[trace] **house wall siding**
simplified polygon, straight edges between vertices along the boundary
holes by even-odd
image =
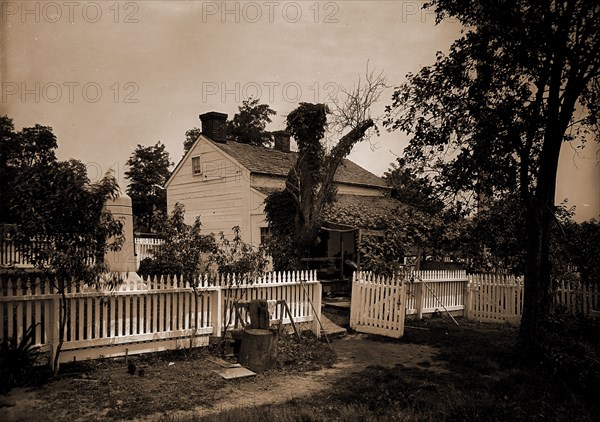
[[[231,238],[233,226],[240,226],[245,241],[250,241],[251,231],[249,211],[250,203],[250,181],[249,172],[232,160],[210,142],[200,138],[193,150],[180,165],[169,184],[167,194],[168,209],[172,210],[176,202],[182,203],[185,207],[186,213],[185,219],[187,224],[191,224],[199,214],[203,232],[217,234],[222,231],[227,237]],[[193,175],[192,168],[192,157],[200,156],[202,171],[202,175]]]

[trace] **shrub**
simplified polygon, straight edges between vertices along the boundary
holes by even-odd
[[[0,384],[2,389],[10,390],[12,387],[25,385],[30,381],[33,373],[34,366],[37,361],[40,354],[40,347],[34,345],[36,324],[30,326],[23,337],[19,340],[16,335],[2,341],[0,345]]]

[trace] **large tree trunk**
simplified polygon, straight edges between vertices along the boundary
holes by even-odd
[[[550,311],[551,301],[551,278],[552,270],[550,256],[550,246],[552,226],[554,222],[555,197],[558,162],[564,132],[564,128],[558,126],[558,119],[551,119],[546,128],[541,156],[536,188],[534,197],[524,198],[527,210],[527,270],[525,276],[524,304],[519,339],[524,350],[536,350],[543,344],[545,335],[544,326]]]
[[[525,275],[523,316],[521,322],[519,340],[526,350],[536,347],[543,343],[544,332],[543,327],[550,310],[551,268],[549,256],[550,238],[550,222],[547,210],[540,209],[543,205],[539,204],[528,213],[528,230],[527,253],[528,258],[527,271]]]

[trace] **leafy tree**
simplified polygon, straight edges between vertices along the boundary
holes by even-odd
[[[462,37],[453,43],[447,56],[438,52],[435,64],[423,68],[416,74],[408,74],[408,81],[395,92],[387,121],[389,129],[399,129],[411,134],[412,138],[405,154],[408,159],[428,166],[439,174],[439,182],[458,197],[482,188],[494,194],[517,189],[525,209],[527,265],[525,277],[525,296],[520,338],[523,345],[536,348],[544,342],[544,324],[550,309],[552,263],[550,259],[551,231],[556,221],[554,201],[558,160],[562,143],[582,137],[596,128],[598,113],[598,80],[600,68],[600,8],[593,2],[583,0],[563,1],[538,0],[513,2],[434,0],[425,5],[434,7],[438,20],[448,17],[456,19],[465,26]]]
[[[426,176],[419,176],[416,171],[406,164],[406,160],[402,158],[398,158],[396,163],[392,163],[392,167],[384,175],[388,185],[392,187],[392,197],[399,200],[402,204],[409,205],[426,213],[433,215],[443,210],[444,204],[436,195],[436,190],[431,180]]]
[[[155,251],[153,259],[147,258],[141,262],[139,272],[142,276],[181,275],[193,285],[198,275],[207,271],[210,265],[209,254],[216,252],[216,243],[213,235],[205,235],[201,233],[201,223],[199,215],[195,220],[193,224],[189,225],[185,223],[185,210],[182,204],[176,203],[170,216],[163,222],[159,224],[159,233],[165,242]]]
[[[14,136],[24,142],[22,149],[16,148],[17,156],[22,158],[20,170],[11,181],[15,186],[8,201],[12,214],[18,217],[14,231],[15,242],[19,250],[49,281],[61,296],[61,303],[59,315],[59,340],[53,363],[54,371],[58,371],[59,356],[63,345],[69,306],[65,293],[74,282],[97,286],[100,282],[100,276],[108,271],[104,258],[107,250],[118,250],[123,242],[122,222],[113,218],[112,214],[104,208],[106,201],[118,197],[118,183],[110,173],[97,183],[91,183],[87,176],[86,166],[78,160],[57,161],[54,154],[56,143],[51,128],[36,125],[32,130],[24,130]],[[43,139],[38,154],[31,140]]]
[[[127,161],[128,170],[124,173],[130,182],[126,191],[132,200],[134,223],[136,230],[151,232],[156,230],[157,222],[166,215],[167,207],[166,190],[164,186],[170,175],[169,168],[172,164],[165,146],[159,141],[156,145],[147,147],[139,145]]]
[[[266,131],[267,124],[271,122],[271,117],[277,113],[266,104],[259,104],[259,99],[251,98],[243,101],[241,106],[238,107],[238,112],[228,124],[228,134],[234,141],[260,146],[269,146],[272,142],[272,136],[270,132]]]
[[[243,101],[241,106],[238,107],[238,111],[231,120],[227,121],[227,136],[231,139],[237,142],[250,144],[260,146],[270,146],[273,140],[273,134],[265,129],[267,124],[272,122],[271,117],[277,113],[266,104],[259,104],[260,100],[251,98]],[[195,127],[185,132],[184,150],[184,154],[188,152],[202,133],[200,128]]]
[[[469,263],[469,270],[477,272],[508,272],[518,275],[524,274],[526,267],[526,240],[523,236],[525,229],[525,216],[524,209],[517,193],[489,201],[487,206],[468,221],[462,236],[462,255]]]
[[[209,260],[217,266],[217,271],[221,274],[237,274],[242,275],[251,280],[263,274],[268,263],[264,249],[261,246],[257,251],[249,244],[243,242],[239,226],[233,227],[233,236],[232,240],[227,239],[221,231],[216,250]]]
[[[221,232],[218,241],[213,234],[205,235],[201,233],[201,221],[199,215],[191,226],[185,223],[185,210],[183,204],[177,203],[168,219],[160,225],[159,235],[164,239],[164,243],[153,252],[153,258],[148,258],[142,261],[138,272],[143,276],[178,275],[189,281],[192,286],[196,286],[197,277],[202,274],[213,273],[215,269],[220,274],[243,274],[252,277],[262,274],[267,264],[263,249],[254,250],[252,246],[243,242],[238,225],[233,228],[234,235],[232,240],[227,239]]]
[[[185,134],[186,140],[185,138],[184,145],[184,154],[186,154],[192,147],[202,132],[200,128],[194,127],[194,128],[187,130]]]
[[[575,266],[581,275],[581,281],[586,284],[600,284],[600,263],[595,257],[600,256],[600,221],[596,219],[577,224],[572,221],[563,223],[561,234],[559,241],[555,243],[554,248],[556,254],[568,256],[567,265]]]
[[[57,142],[51,128],[37,124],[33,127],[25,128],[15,133],[12,120],[7,116],[0,116],[0,221],[6,223],[16,222],[19,216],[13,214],[8,205],[10,197],[13,195],[15,187],[14,181],[22,170],[37,165],[49,164],[56,160],[55,150],[57,146]]]

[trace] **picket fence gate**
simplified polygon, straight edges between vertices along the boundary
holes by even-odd
[[[404,333],[404,325],[406,310],[406,284],[402,278],[377,276],[367,272],[355,272],[353,277],[351,306],[350,327],[359,332],[382,335],[397,338],[402,337]]]
[[[67,303],[67,316],[60,362],[151,352],[208,345],[210,336],[220,336],[228,329],[236,328],[240,323],[231,311],[237,301],[257,299],[265,299],[269,301],[285,300],[295,323],[305,323],[318,337],[322,289],[314,271],[270,273],[253,280],[240,279],[230,275],[211,280],[205,276],[196,281],[195,286],[176,277],[161,277],[145,281],[131,278],[114,290],[99,290],[74,282],[65,292]],[[0,339],[23,338],[28,328],[34,326],[34,343],[48,353],[50,363],[59,341],[59,321],[61,296],[47,279],[14,279],[3,277],[0,281]],[[274,323],[283,317],[283,324],[291,324],[287,313],[282,315],[283,309],[276,308],[271,318]]]

